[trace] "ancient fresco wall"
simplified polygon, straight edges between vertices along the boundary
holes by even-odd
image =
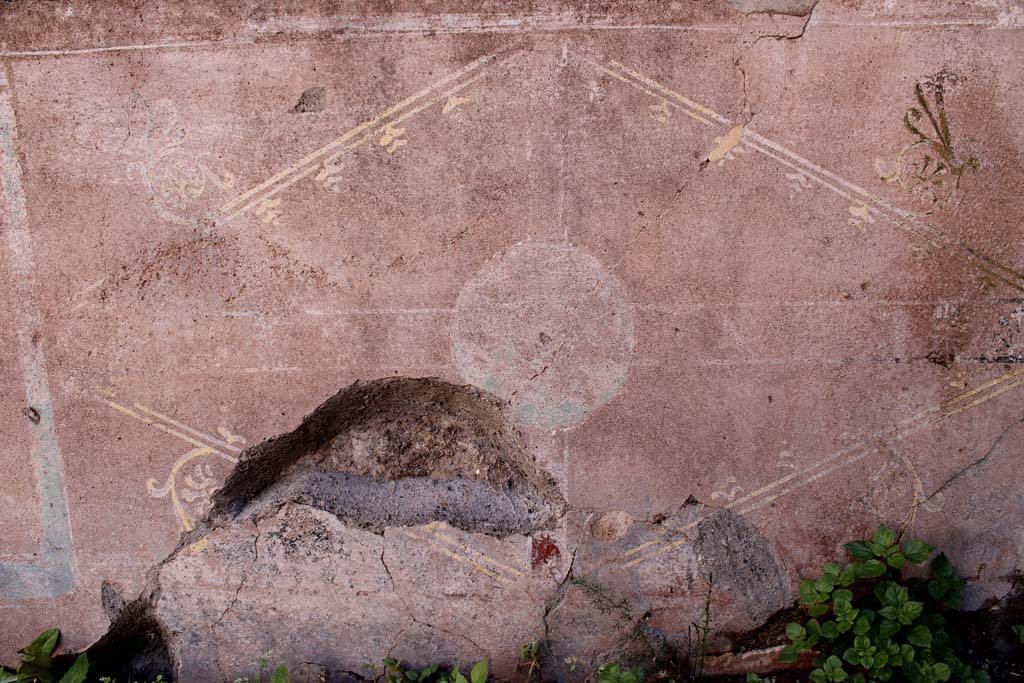
[[[679,640],[702,609],[710,574],[718,649],[792,603],[798,579],[840,555],[842,542],[885,521],[944,548],[972,581],[971,607],[1002,596],[1024,566],[1021,386],[1024,382],[1024,198],[1024,8],[1009,0],[884,2],[710,1],[661,4],[471,3],[229,8],[213,2],[125,9],[110,3],[5,3],[0,11],[0,212],[2,227],[0,619],[4,659],[40,629],[59,624],[71,649],[102,636],[121,607],[149,589],[158,562],[164,599],[154,608],[196,679],[232,672],[266,652],[304,662],[346,633],[357,645],[324,661],[348,669],[391,650],[412,660],[490,656],[507,672],[522,641],[546,638],[554,666],[571,656],[588,666],[628,648],[620,618],[597,609],[594,588],[641,616],[650,633]],[[432,376],[439,397],[467,390],[496,414],[447,398],[402,400],[325,427],[343,470],[399,485],[409,501],[347,517],[306,489],[202,526],[212,500],[247,447],[295,428],[318,406],[355,381]],[[459,514],[426,510],[437,486],[399,482],[444,471],[365,469],[390,454],[438,450],[465,464],[486,451],[475,430],[490,419],[538,485],[500,510],[466,483]],[[469,482],[497,481],[459,466]],[[265,628],[272,614],[290,633]]]

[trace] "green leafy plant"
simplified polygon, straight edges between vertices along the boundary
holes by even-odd
[[[688,628],[688,644],[687,661],[689,669],[689,679],[694,680],[700,680],[703,676],[709,641],[711,621],[711,601],[714,583],[713,574],[708,574],[703,615],[703,620],[701,624],[691,623]]]
[[[815,651],[810,679],[814,683],[866,683],[874,681],[907,681],[911,683],[989,683],[988,673],[971,667],[958,656],[961,644],[948,619],[949,613],[960,608],[960,590],[965,584],[945,555],[939,554],[929,564],[927,578],[902,578],[905,565],[923,565],[935,550],[931,545],[914,539],[901,544],[891,529],[881,524],[871,539],[845,544],[852,561],[842,566],[834,563],[825,564],[821,577],[800,582],[800,603],[807,608],[807,619],[802,623],[789,623],[785,630],[790,643],[784,648],[780,660],[793,663],[802,652]]]
[[[641,683],[644,678],[644,673],[642,669],[638,667],[632,669],[626,670],[621,669],[619,665],[615,663],[602,665],[597,672],[600,683]]]
[[[270,653],[259,659],[259,666],[255,678],[251,681],[247,676],[234,679],[233,683],[262,683],[264,674],[269,671],[269,659]],[[269,683],[290,683],[290,674],[287,665],[282,663],[270,674]]]
[[[389,657],[384,660],[384,683],[486,683],[489,675],[489,660],[485,659],[476,662],[471,669],[468,678],[463,674],[457,666],[449,671],[443,671],[437,663],[418,671],[403,668],[400,662],[393,658]]]
[[[64,665],[52,656],[59,640],[59,630],[49,629],[38,636],[32,643],[21,650],[21,661],[16,671],[4,669],[0,670],[0,683],[83,683],[86,679],[89,667],[88,657],[84,654],[78,656],[70,666]]]
[[[542,680],[539,656],[540,641],[534,640],[521,646],[519,660],[519,666],[523,666],[527,667],[524,682],[529,683],[533,679],[535,673],[538,683]]]
[[[1012,625],[1012,629],[1015,634],[1023,645],[1024,643],[1024,625],[1016,624],[1018,625]]]

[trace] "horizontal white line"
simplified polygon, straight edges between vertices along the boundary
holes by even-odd
[[[514,25],[496,23],[459,26],[430,25],[408,26],[383,24],[378,26],[355,23],[341,23],[304,27],[300,20],[279,28],[269,25],[248,28],[257,35],[288,30],[308,34],[342,32],[341,39],[355,35],[405,34],[526,33],[541,33],[579,31],[661,31],[684,32],[735,33],[741,30],[739,25],[706,24],[702,25],[642,24],[605,24],[537,22],[527,18]],[[216,46],[255,45],[253,36],[215,41],[176,42],[118,45],[98,47],[42,50],[16,50],[0,51],[0,58],[21,58],[82,55],[128,51],[195,48]],[[918,19],[879,21],[851,21],[814,19],[813,27],[930,29],[937,28],[978,28],[988,30],[1023,30],[1024,26],[997,20],[936,20]]]
[[[306,308],[302,313],[312,316],[336,316],[341,317],[345,316],[378,315],[447,315],[455,313],[453,308],[395,308],[351,310]]]
[[[79,48],[59,50],[42,50],[4,51],[0,52],[0,56],[5,58],[18,57],[69,56],[112,52],[167,49],[177,49],[197,47],[204,47],[222,45],[231,45],[252,44],[252,40],[225,40],[221,41],[204,41],[122,45],[90,48]]]
[[[882,306],[915,307],[954,305],[959,306],[1001,306],[1024,303],[1015,299],[972,300],[968,299],[956,300],[888,300],[852,299],[839,299],[798,301],[762,300],[735,302],[683,302],[667,304],[636,302],[630,304],[634,309],[664,311],[669,312],[686,308],[696,309],[711,308],[717,309],[730,308],[754,308],[775,306],[800,308],[805,307],[830,306]]]

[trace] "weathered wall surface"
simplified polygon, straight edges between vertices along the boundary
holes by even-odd
[[[162,598],[155,608],[195,680],[234,672],[264,652],[307,661],[339,631],[363,640],[323,660],[344,669],[393,651],[413,660],[489,655],[507,672],[521,641],[547,637],[556,656],[596,662],[623,649],[622,616],[596,610],[594,587],[629,606],[651,632],[678,638],[700,611],[710,573],[718,647],[791,603],[797,580],[841,553],[841,543],[885,520],[945,549],[972,580],[971,606],[1003,595],[1024,566],[1023,498],[1024,206],[1024,7],[1010,0],[885,2],[713,1],[665,3],[393,3],[393,7],[296,3],[227,8],[220,3],[4,3],[0,10],[1,450],[0,617],[4,660],[40,629],[59,624],[71,649],[103,635],[120,604],[147,590],[147,570],[169,557],[184,530],[195,535],[160,567]],[[338,513],[350,496],[288,495],[193,532],[245,447],[297,427],[304,415],[355,380],[423,376],[480,388],[506,402],[493,426],[521,456],[513,470],[550,483],[495,503],[496,478],[463,467],[490,452],[475,417],[438,399],[417,423],[418,402],[388,404],[408,421],[388,432],[391,412],[332,426],[317,491],[385,482],[412,502]],[[461,464],[443,473],[378,465],[394,455],[422,456],[434,447]],[[435,482],[464,474],[454,511]],[[477,513],[492,503],[508,523],[484,523]],[[275,639],[267,621],[289,624],[290,638]]]

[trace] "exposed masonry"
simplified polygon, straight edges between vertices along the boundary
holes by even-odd
[[[247,449],[214,500],[214,507],[169,557],[149,571],[146,589],[139,598],[127,603],[112,585],[103,586],[102,601],[112,623],[109,632],[88,651],[99,673],[131,680],[165,674],[177,679],[198,639],[212,639],[230,613],[236,629],[245,629],[261,589],[251,581],[260,574],[260,537],[280,543],[284,560],[294,556],[298,568],[311,557],[345,555],[352,551],[323,524],[265,531],[262,527],[291,513],[314,507],[330,527],[332,516],[354,533],[383,534],[385,527],[416,526],[436,519],[468,531],[501,537],[549,529],[569,511],[551,478],[530,460],[499,399],[473,387],[452,385],[435,379],[392,378],[350,385],[320,406],[293,431]],[[698,523],[693,547],[700,576],[713,577],[716,589],[732,595],[758,627],[741,635],[733,646],[774,644],[778,638],[778,614],[792,604],[786,570],[767,539],[739,515],[722,508],[711,511]],[[245,567],[229,600],[204,622],[200,612],[192,630],[166,624],[161,617],[178,606],[188,569],[174,577],[173,565],[193,552],[193,544],[202,538]],[[555,680],[573,677],[559,667],[558,647],[582,655],[583,642],[552,631],[550,620],[573,594],[578,551],[588,531],[600,544],[622,538],[633,523],[661,524],[664,515],[648,522],[615,512],[589,513],[579,526],[579,535],[564,547],[565,571],[544,597],[540,627],[552,650],[543,664]],[[642,600],[630,606],[645,634],[668,642],[675,635],[645,625],[657,606]],[[691,496],[673,515],[696,519],[705,506]],[[478,645],[467,637],[421,621],[405,606],[401,618]],[[224,543],[213,538],[228,528],[253,530]],[[396,617],[383,602],[379,626],[393,625]],[[341,652],[328,654],[330,668],[349,666]],[[597,619],[597,613],[585,601],[575,618]],[[384,558],[381,538],[380,560],[394,594],[395,582]],[[736,666],[726,656],[721,666]],[[632,650],[615,651],[628,659]]]
[[[500,400],[474,387],[453,385],[434,379],[394,378],[350,385],[316,409],[296,430],[247,449],[214,500],[214,505],[203,527],[216,527],[235,517],[257,517],[290,501],[329,511],[350,526],[382,533],[385,527],[417,525],[437,520],[464,530],[501,536],[547,528],[564,513],[565,504],[552,478],[530,461]]]
[[[159,617],[163,600],[176,601],[161,584],[161,572],[191,552],[195,542],[222,528],[258,525],[290,505],[313,507],[335,516],[346,527],[383,534],[385,527],[414,526],[437,520],[476,533],[505,536],[551,528],[565,512],[565,504],[552,478],[531,462],[500,400],[474,387],[453,385],[436,379],[391,378],[355,383],[324,402],[293,431],[265,441],[244,451],[222,489],[215,494],[211,510],[166,559],[150,570],[143,595],[127,603],[112,585],[103,587],[103,603],[111,622],[111,630],[90,649],[101,674],[150,679],[159,674],[178,676],[180,658],[192,635],[171,633]],[[231,610],[256,561],[259,533],[254,537],[252,566],[238,584],[234,598],[211,629]],[[313,545],[324,541],[315,534],[307,541]]]
[[[790,605],[792,599],[788,587],[788,578],[784,567],[775,554],[769,541],[752,525],[740,516],[726,509],[719,509],[698,524],[698,535],[694,545],[702,575],[714,577],[716,587],[738,596],[754,623],[763,623],[778,611]]]
[[[146,589],[140,597],[127,603],[115,586],[104,581],[101,590],[101,603],[111,624],[107,632],[88,649],[91,673],[100,676],[107,676],[120,680],[151,680],[162,674],[166,676],[177,672],[177,661],[169,644],[171,640],[166,628],[156,615],[155,604],[159,597],[158,574],[154,571],[149,575]]]

